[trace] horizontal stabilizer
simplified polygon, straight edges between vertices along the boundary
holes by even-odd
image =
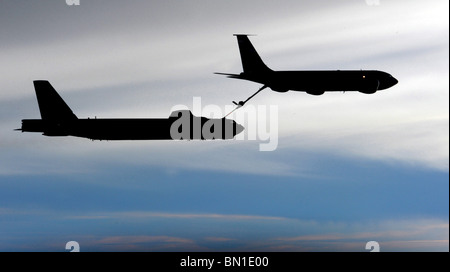
[[[230,78],[235,78],[240,79],[242,78],[240,74],[236,74],[222,73],[217,72],[213,74],[224,75],[225,75]]]

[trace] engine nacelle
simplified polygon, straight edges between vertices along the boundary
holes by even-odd
[[[284,93],[289,91],[289,89],[282,88],[278,87],[270,87],[273,91],[277,92]]]
[[[375,93],[378,89],[380,84],[379,80],[366,80],[368,81],[364,81],[363,86],[360,90],[358,90],[359,92],[367,94],[371,94]]]
[[[310,92],[312,91],[307,91],[308,94],[318,96],[324,94],[324,91],[318,91]]]

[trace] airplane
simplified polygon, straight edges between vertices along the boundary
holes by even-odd
[[[91,139],[92,140],[194,140],[233,139],[238,134],[244,130],[244,127],[238,124],[233,120],[222,118],[212,119],[194,116],[190,110],[183,110],[173,111],[168,118],[138,119],[103,119],[95,118],[79,119],[73,112],[49,82],[45,80],[37,80],[33,82],[40,111],[41,119],[22,119],[22,127],[16,130],[24,132],[40,132],[47,136],[73,136]]]
[[[237,103],[233,101],[235,105],[242,106],[259,92],[268,87],[274,91],[278,92],[297,91],[305,92],[312,95],[321,95],[327,92],[340,91],[344,92],[349,91],[357,91],[367,94],[372,94],[379,90],[387,89],[397,84],[398,80],[386,72],[374,70],[314,70],[292,71],[273,71],[264,63],[252,44],[246,34],[234,34],[237,38],[243,70],[241,74],[216,73],[214,74],[225,75],[230,78],[246,80],[264,84],[257,92],[244,101]]]

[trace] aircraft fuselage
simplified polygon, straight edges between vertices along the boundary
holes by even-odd
[[[379,90],[387,89],[398,83],[396,79],[388,73],[382,71],[372,70],[310,70],[288,71],[275,71],[271,69],[264,63],[246,35],[236,34],[242,62],[243,72],[239,74],[217,73],[232,78],[252,81],[265,85],[257,93],[263,89],[268,87],[277,92],[298,91],[306,92],[313,95],[320,95],[325,92],[334,91],[357,91],[368,94],[372,94]],[[247,101],[241,101],[242,106]]]
[[[172,140],[176,139],[189,140],[222,139],[233,139],[235,135],[243,131],[243,127],[232,120],[226,119],[211,119],[203,117],[197,117],[190,114],[187,110],[190,115],[186,118],[179,116],[166,118],[138,119],[98,119],[94,118],[70,120],[62,122],[37,119],[26,119],[22,120],[21,132],[40,132],[47,136],[72,136],[92,139],[93,140]]]
[[[238,124],[234,120],[223,118],[207,118],[194,116],[190,110],[181,110],[173,111],[168,118],[134,119],[99,119],[95,118],[79,119],[47,80],[35,80],[33,83],[35,87],[36,95],[42,119],[26,119],[22,120],[22,127],[16,130],[24,132],[40,132],[46,136],[73,136],[87,138],[94,140],[180,140],[233,139],[235,135],[243,131],[244,127]]]
[[[253,73],[242,73],[234,78],[237,78],[252,81],[263,84],[278,92],[286,92],[290,90],[306,92],[313,95],[319,95],[329,91],[357,91],[370,94],[380,90],[386,89],[396,84],[398,81],[388,73],[375,70],[311,70],[309,71],[272,71]]]

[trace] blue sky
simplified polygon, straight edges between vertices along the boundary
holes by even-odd
[[[67,6],[63,0],[42,1],[1,1],[0,6],[0,51],[2,82],[0,100],[0,251],[64,251],[65,242],[78,240],[82,251],[365,251],[366,241],[378,241],[382,251],[449,251],[449,245],[449,103],[449,46],[448,1],[379,1],[379,5],[368,5],[366,1],[229,1],[222,3],[211,1],[81,1],[80,6]],[[36,79],[48,79],[79,117],[167,117],[174,105],[193,107],[194,97],[200,97],[203,105],[215,104],[223,108],[234,100],[246,98],[259,88],[258,84],[223,78],[213,72],[241,72],[239,53],[233,33],[255,33],[251,40],[269,68],[282,70],[307,69],[375,69],[389,72],[400,81],[393,88],[370,95],[359,93],[328,93],[318,97],[296,92],[277,93],[266,90],[254,98],[249,106],[278,106],[278,146],[273,152],[259,151],[261,140],[166,142],[101,142],[71,137],[54,138],[14,131],[23,119],[40,117],[32,83]]]

